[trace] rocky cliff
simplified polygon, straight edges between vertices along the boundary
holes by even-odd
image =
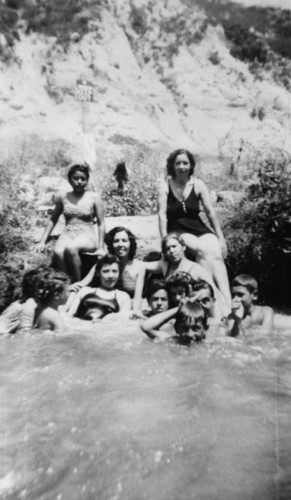
[[[8,156],[25,138],[38,137],[39,142],[65,141],[73,156],[80,146],[80,105],[74,98],[75,81],[80,75],[89,79],[94,83],[93,123],[96,148],[113,161],[121,157],[124,148],[134,148],[142,144],[166,154],[175,147],[188,146],[201,158],[206,168],[221,170],[221,164],[228,168],[237,162],[247,165],[253,153],[271,147],[290,152],[291,104],[289,90],[280,83],[276,83],[268,71],[251,72],[248,63],[231,56],[231,46],[220,23],[209,22],[209,15],[203,7],[203,2],[189,2],[181,0],[167,0],[156,2],[149,0],[109,0],[105,2],[88,2],[72,16],[72,23],[63,27],[68,31],[66,43],[62,43],[57,33],[53,36],[50,29],[33,29],[32,17],[22,15],[19,7],[16,26],[17,36],[11,44],[3,34],[1,40],[1,75],[0,92],[1,114],[1,156]]]

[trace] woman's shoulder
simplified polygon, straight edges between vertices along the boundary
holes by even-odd
[[[157,179],[157,183],[158,191],[161,192],[168,192],[169,188],[169,181],[170,177],[165,177],[161,176]]]
[[[118,301],[125,301],[123,300],[131,301],[129,294],[127,292],[117,289],[116,290],[116,297]]]

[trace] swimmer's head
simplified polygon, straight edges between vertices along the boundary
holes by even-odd
[[[164,280],[152,280],[148,288],[147,293],[147,299],[150,307],[153,314],[156,314],[167,310],[168,308],[169,302],[167,289]]]
[[[205,280],[194,280],[192,288],[195,299],[203,308],[208,316],[212,316],[215,299],[213,287]]]
[[[185,149],[177,149],[172,152],[167,159],[166,167],[168,176],[175,178],[176,175],[175,170],[175,165],[177,157],[181,155],[185,155],[187,157],[189,164],[190,168],[189,169],[189,176],[190,178],[192,174],[193,175],[196,163],[193,154],[189,151]]]
[[[205,338],[205,334],[207,327],[207,319],[206,314],[204,310],[200,304],[196,302],[189,301],[182,305],[177,313],[175,325],[175,330],[180,340],[186,343],[193,341],[200,341]]]
[[[181,300],[188,296],[190,290],[193,285],[193,280],[191,276],[187,273],[182,271],[178,271],[178,272],[172,275],[166,279],[166,285],[169,296],[170,302],[170,306],[177,306]]]

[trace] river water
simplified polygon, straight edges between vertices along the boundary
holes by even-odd
[[[65,332],[61,335],[35,333],[0,339],[1,420],[0,497],[6,500],[24,499],[61,500],[247,500],[291,500],[291,354],[290,329],[282,329],[267,337],[254,334],[246,339],[209,339],[205,343],[189,347],[149,341],[140,331],[137,323],[133,322],[129,327],[102,325],[98,332]]]

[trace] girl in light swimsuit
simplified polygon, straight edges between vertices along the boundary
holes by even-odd
[[[86,286],[80,289],[67,312],[71,315],[75,315],[86,320],[95,320],[100,319],[111,313],[126,313],[130,311],[131,305],[131,301],[129,295],[125,292],[117,289],[117,285],[120,275],[120,263],[116,256],[108,254],[101,258],[96,265],[94,280],[97,284],[94,286]]]
[[[89,179],[89,166],[86,164],[71,165],[68,174],[68,179],[72,187],[71,191],[64,193],[58,195],[53,213],[49,221],[41,239],[36,248],[39,251],[43,251],[47,241],[61,214],[64,214],[66,226],[63,233],[58,240],[55,246],[53,257],[53,263],[55,268],[68,273],[73,282],[81,280],[81,258],[80,254],[84,252],[95,252],[99,256],[104,255],[104,220],[103,209],[100,197],[94,192],[86,190]],[[97,221],[98,233],[96,226]]]
[[[144,262],[134,258],[135,256],[137,246],[135,237],[130,230],[124,227],[120,226],[114,228],[109,231],[105,238],[109,253],[118,257],[121,267],[121,273],[118,287],[129,294],[132,299],[132,315],[138,317],[142,316],[141,310],[142,304],[142,295],[145,277],[146,267]],[[97,264],[89,271],[87,276],[80,282],[74,284],[73,290],[77,290],[91,283],[94,276]]]

